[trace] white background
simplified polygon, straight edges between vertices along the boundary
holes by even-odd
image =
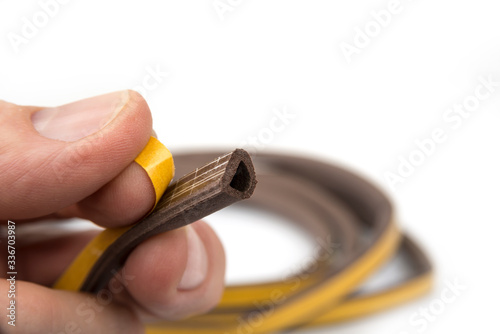
[[[38,1],[0,0],[0,98],[21,104],[57,105],[106,92],[140,86],[153,68],[169,74],[144,93],[154,115],[154,126],[161,140],[174,152],[197,147],[238,147],[250,137],[261,135],[273,117],[273,108],[287,108],[297,116],[284,130],[265,138],[261,150],[284,150],[338,162],[366,175],[389,193],[397,206],[401,225],[415,237],[431,256],[436,267],[436,290],[429,296],[393,310],[355,322],[303,333],[418,333],[408,320],[411,315],[439,298],[447,280],[458,280],[468,288],[425,328],[427,333],[461,333],[497,330],[498,290],[499,217],[498,198],[500,162],[498,158],[500,87],[455,129],[442,119],[447,109],[473,95],[481,76],[500,79],[500,25],[498,0],[457,1],[401,0],[399,12],[348,61],[341,50],[341,42],[353,44],[357,28],[362,29],[374,19],[370,12],[387,8],[390,1],[257,1],[253,0],[229,1],[231,9],[220,16],[211,1],[70,1],[59,8],[39,30],[15,48],[9,40],[15,34],[22,36],[23,18],[33,22],[42,9]],[[281,228],[273,225],[261,251],[248,259],[252,275],[278,275],[284,264],[292,266],[299,251],[307,252],[307,243],[295,233],[290,232],[290,240],[277,240],[272,234]],[[263,224],[219,223],[213,219],[229,251],[229,281],[250,277],[236,264],[238,255],[248,258],[253,236],[268,228]],[[447,138],[393,191],[383,174],[389,171],[396,172],[399,156],[407,157],[417,148],[415,141],[430,137],[434,128],[442,128]],[[281,245],[283,258],[265,255],[265,250],[276,244]],[[240,238],[240,242],[229,243],[231,237]]]

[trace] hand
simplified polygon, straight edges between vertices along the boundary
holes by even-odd
[[[8,220],[16,222],[16,271],[15,294],[16,316],[15,327],[8,324],[8,315],[10,281],[0,279],[0,303],[3,311],[0,322],[0,333],[143,333],[143,322],[156,319],[175,320],[207,311],[216,305],[222,293],[225,267],[224,253],[221,243],[211,228],[203,222],[197,222],[187,227],[158,235],[139,245],[129,257],[121,272],[122,289],[113,289],[112,301],[103,301],[87,294],[51,289],[50,287],[96,232],[77,233],[34,241],[23,239],[22,227],[44,218],[57,218],[82,217],[104,227],[116,227],[134,223],[148,213],[154,205],[155,193],[148,175],[134,160],[146,145],[153,132],[151,115],[145,100],[137,92],[125,91],[95,97],[55,108],[26,107],[0,101],[0,226],[3,230]],[[0,276],[5,276],[8,271],[6,254],[0,260]],[[7,249],[4,237],[0,244],[2,255]]]

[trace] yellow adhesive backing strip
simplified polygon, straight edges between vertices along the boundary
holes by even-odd
[[[78,291],[95,263],[106,249],[108,247],[120,236],[130,228],[131,226],[120,228],[110,228],[103,231],[92,240],[80,253],[54,285],[53,288],[74,291]]]
[[[168,185],[173,178],[175,171],[172,154],[170,152],[162,143],[152,136],[147,145],[135,160],[147,173],[151,180],[156,193],[155,207]]]
[[[326,313],[312,320],[306,327],[311,327],[341,322],[364,316],[378,312],[400,304],[412,299],[416,298],[426,293],[432,289],[433,283],[433,278],[431,272],[421,277],[414,278],[398,287],[380,293],[376,293],[366,296],[357,297],[347,301],[333,308]]]

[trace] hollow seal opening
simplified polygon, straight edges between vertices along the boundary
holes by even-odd
[[[250,174],[246,166],[243,162],[240,162],[234,175],[230,183],[230,186],[235,189],[239,191],[243,192],[249,189],[250,185],[250,178],[251,180]]]

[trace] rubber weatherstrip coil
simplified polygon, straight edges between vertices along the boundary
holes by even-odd
[[[294,276],[278,282],[227,287],[219,306],[208,314],[177,322],[166,322],[147,326],[148,334],[173,333],[268,333],[306,326],[314,326],[351,319],[393,306],[425,293],[432,285],[431,266],[427,258],[409,238],[402,235],[396,224],[392,206],[384,194],[368,182],[354,174],[336,166],[306,158],[265,153],[252,158],[259,185],[255,187],[254,168],[247,153],[238,149],[227,156],[219,152],[176,155],[177,172],[183,174],[221,155],[207,167],[199,169],[171,185],[152,214],[126,231],[104,249],[94,269],[87,271],[85,283],[78,286],[64,286],[70,289],[95,293],[105,286],[114,271],[122,265],[130,251],[143,240],[156,233],[183,226],[238,200],[252,196],[245,204],[280,213],[299,224],[316,237],[322,246],[311,265]],[[191,188],[201,169],[206,178],[215,173],[209,170],[232,159],[234,164],[222,167],[225,171],[229,168],[225,182],[214,182],[238,194],[237,199],[212,201],[203,196],[196,195],[184,200],[170,200],[177,194]],[[360,285],[383,265],[398,254],[404,255],[414,273],[404,281],[378,292],[369,294],[356,291]],[[255,305],[268,305],[263,310]]]

